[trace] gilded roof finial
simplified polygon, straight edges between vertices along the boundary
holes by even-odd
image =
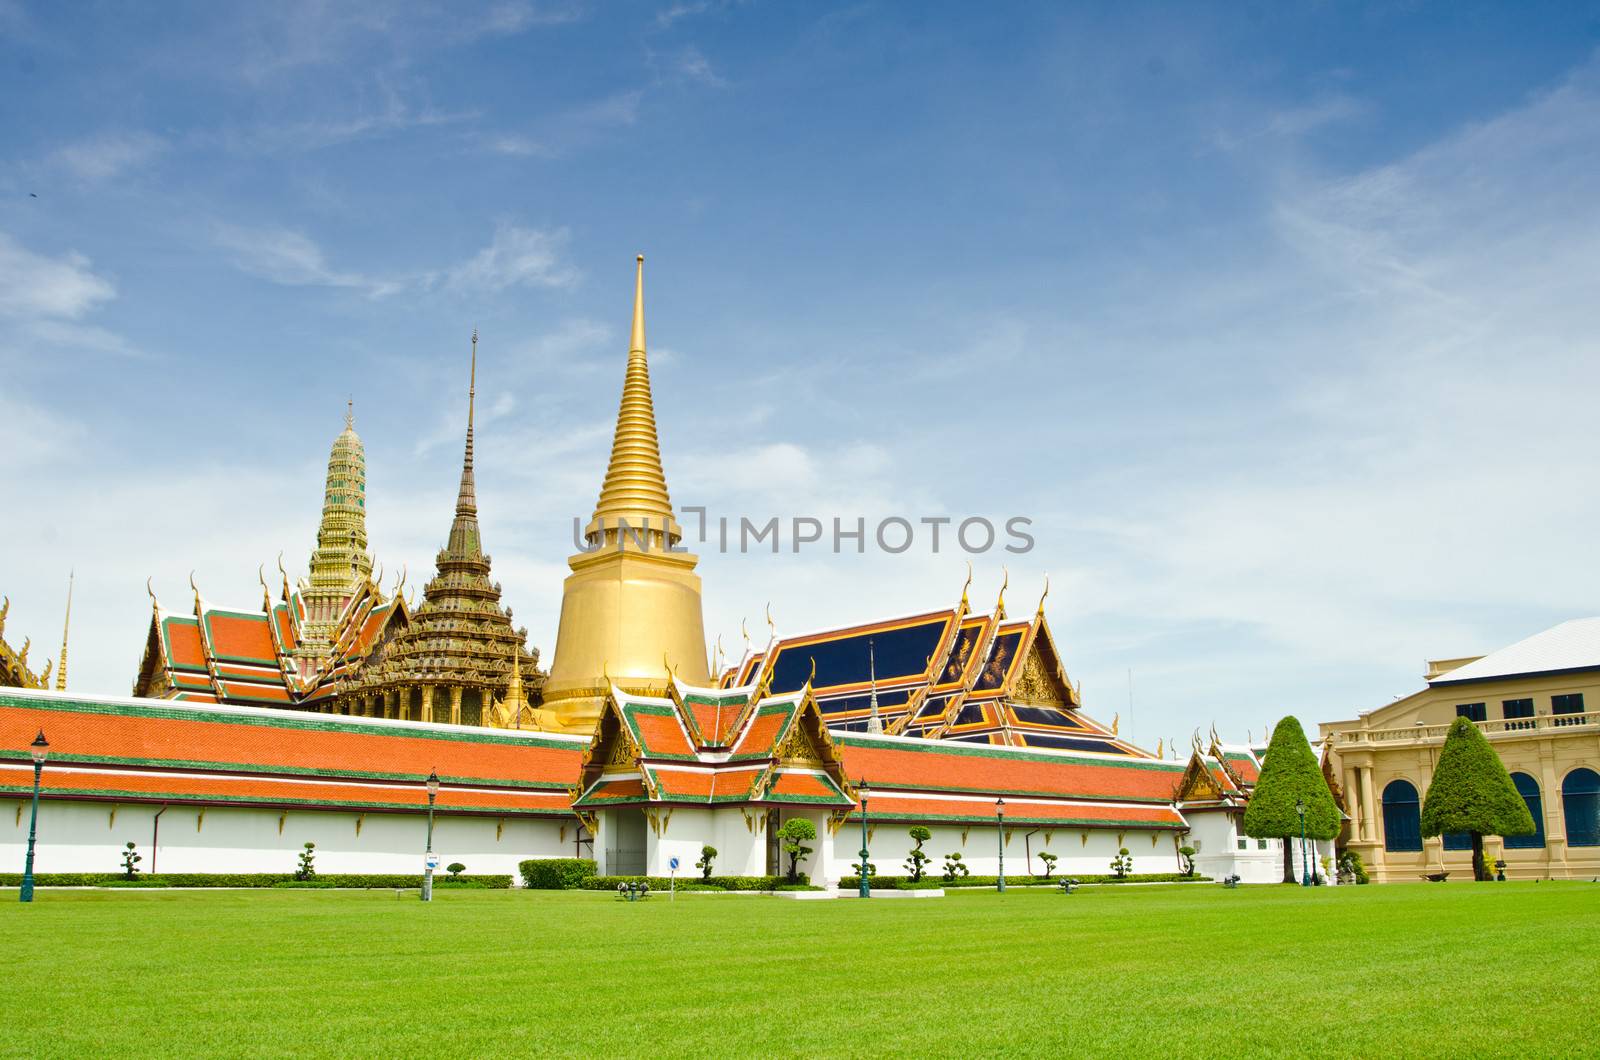
[[[73,591],[75,579],[75,570],[69,569],[69,587],[64,622],[62,644],[57,666],[55,684],[55,691],[65,691],[67,676],[68,642]]]
[[[153,590],[153,577],[147,577],[147,593],[151,599],[153,611],[159,613],[159,604],[156,595]]]
[[[1004,594],[1009,585],[1009,572],[1007,568],[1003,566],[1003,582],[998,595],[996,606],[996,612],[999,617],[1005,617],[1004,604]]]
[[[1118,735],[1120,718],[1120,711],[1114,714],[1111,726],[1111,732],[1113,736]]]
[[[1047,571],[1044,576],[1044,588],[1038,604],[1036,613],[1042,616],[1044,612],[1044,603],[1049,593],[1050,587],[1049,575]]]
[[[198,617],[202,609],[201,595],[196,583],[195,576],[195,571],[191,570],[189,574],[189,583],[194,594],[195,606],[196,613]]]
[[[628,360],[610,460],[594,514],[585,534],[592,541],[602,540],[608,529],[621,533],[620,524],[626,523],[630,533],[661,532],[670,545],[682,539],[682,531],[675,520],[662,466],[649,378],[645,336],[643,291],[643,254],[637,256],[636,285]]]
[[[766,605],[766,619],[769,626],[769,635],[775,642],[776,638],[776,631],[771,609],[770,600]]]
[[[968,589],[969,591],[973,578],[973,568],[970,559],[967,563],[967,576],[962,591],[960,608],[964,612],[968,610],[969,604]]]
[[[5,596],[3,604],[0,604],[0,634],[3,634],[6,620],[9,610],[9,597]]]

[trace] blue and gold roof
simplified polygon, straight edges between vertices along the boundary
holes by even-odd
[[[1032,616],[1013,620],[1005,614],[1003,595],[991,612],[971,612],[965,592],[957,606],[785,638],[774,635],[764,649],[752,652],[721,676],[722,687],[762,686],[777,694],[798,690],[808,684],[830,729],[865,732],[873,727],[875,698],[877,723],[889,734],[982,743],[1153,757],[1119,738],[1115,731],[1082,714],[1079,692],[1067,676],[1041,606]]]

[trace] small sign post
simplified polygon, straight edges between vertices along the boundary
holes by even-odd
[[[675,901],[675,873],[680,864],[680,859],[676,856],[672,856],[669,861],[669,901]]]

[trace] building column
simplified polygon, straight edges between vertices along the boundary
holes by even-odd
[[[1361,801],[1366,811],[1362,819],[1362,837],[1367,842],[1374,843],[1378,842],[1377,828],[1378,806],[1375,799],[1372,772],[1372,765],[1359,766]]]
[[[1352,839],[1359,840],[1365,837],[1364,820],[1369,811],[1359,796],[1356,777],[1356,769],[1352,766],[1346,765],[1343,770],[1343,783],[1350,816],[1350,831]]]
[[[408,686],[397,690],[397,710],[396,717],[400,720],[410,720],[412,692],[412,688]]]
[[[457,685],[451,688],[450,705],[450,724],[461,725],[461,707],[463,690],[461,686]]]
[[[419,720],[430,723],[434,720],[433,715],[432,700],[433,686],[425,684],[421,686],[421,703]]]
[[[390,689],[382,693],[383,699],[383,718],[392,719],[396,717],[395,692]]]
[[[1565,830],[1565,818],[1560,786],[1553,757],[1547,754],[1541,754],[1540,765],[1541,779],[1541,807],[1544,817],[1546,841],[1545,852],[1548,876],[1566,875],[1567,836]],[[1548,744],[1542,750],[1548,751]]]

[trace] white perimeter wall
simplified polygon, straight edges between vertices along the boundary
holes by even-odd
[[[1171,831],[1130,830],[1123,833],[1104,829],[1007,827],[1004,858],[1007,877],[1044,873],[1044,864],[1036,856],[1044,850],[1058,857],[1053,875],[1110,874],[1110,862],[1122,845],[1129,849],[1134,873],[1171,873],[1181,871]],[[922,847],[931,857],[925,871],[936,878],[942,875],[945,855],[958,851],[972,875],[997,875],[1000,867],[1000,842],[997,825],[987,824],[967,828],[949,825],[928,826],[933,835]],[[915,844],[908,834],[911,823],[895,822],[869,825],[870,860],[880,875],[901,876],[909,874],[904,862]],[[845,824],[834,838],[830,879],[857,873],[861,841],[859,821]]]
[[[143,872],[182,873],[293,873],[305,842],[316,843],[315,864],[318,873],[422,873],[426,840],[426,815],[298,810],[286,811],[170,804],[160,818],[158,848],[152,845],[158,806],[41,800],[35,872],[119,872],[125,843],[136,842]],[[470,874],[510,874],[518,884],[517,862],[534,857],[575,856],[575,819],[484,818],[436,815],[433,844],[442,868],[459,860]],[[0,799],[0,871],[21,873],[24,867],[29,814],[27,800]]]
[[[1185,814],[1192,830],[1186,841],[1197,849],[1196,868],[1199,873],[1219,880],[1231,875],[1238,875],[1244,884],[1275,884],[1283,881],[1283,840],[1267,838],[1265,850],[1258,839],[1243,836],[1238,829],[1243,817],[1223,810],[1188,810]],[[1335,869],[1323,870],[1320,859],[1334,856],[1334,842],[1330,841],[1308,841],[1313,872],[1324,876],[1329,884],[1334,883]],[[1300,878],[1304,867],[1299,840],[1292,840],[1291,847],[1296,877]],[[1245,849],[1238,848],[1241,838],[1245,844]]]

